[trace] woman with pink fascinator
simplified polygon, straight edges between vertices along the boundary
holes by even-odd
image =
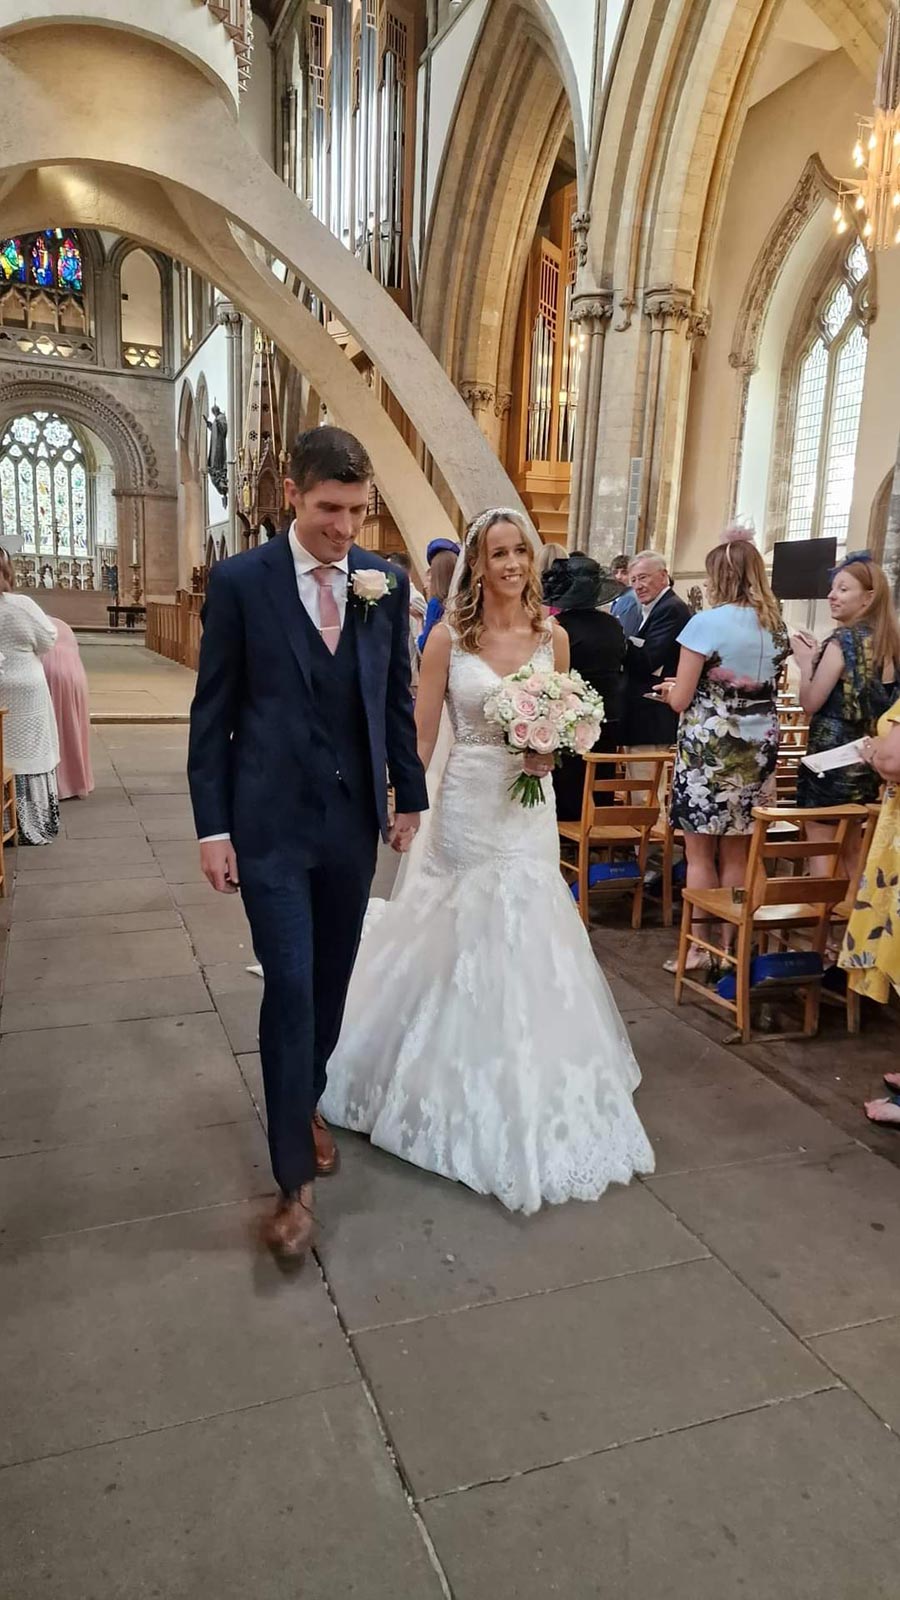
[[[790,651],[789,639],[750,527],[734,524],[705,559],[709,608],[692,616],[679,636],[681,651],[677,677],[661,686],[670,707],[680,713],[671,803],[671,824],[685,833],[688,884],[690,888],[732,887],[743,884],[755,806],[774,803],[778,732],[776,688],[779,669]],[[709,953],[693,945],[686,962],[689,970],[709,967]]]

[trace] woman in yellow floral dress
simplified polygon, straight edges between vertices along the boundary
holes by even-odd
[[[848,987],[885,1005],[893,989],[900,993],[900,703],[896,703],[879,719],[877,738],[860,741],[865,760],[887,784],[880,815],[861,882],[856,904],[849,920],[839,965],[847,971]],[[884,1081],[892,1096],[868,1102],[865,1108],[868,1120],[900,1128],[900,1073],[888,1073]]]

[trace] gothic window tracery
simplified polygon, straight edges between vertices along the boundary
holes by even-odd
[[[55,413],[37,411],[12,419],[0,441],[0,532],[4,538],[21,539],[22,553],[50,557],[89,557],[91,549],[89,486],[83,446],[68,423]]]
[[[837,281],[833,281],[817,304],[811,326],[803,346],[794,381],[794,414],[790,453],[790,477],[785,528],[785,538],[836,537],[839,543],[846,538],[851,510],[855,460],[868,351],[868,258],[862,243],[856,239],[843,259]]]

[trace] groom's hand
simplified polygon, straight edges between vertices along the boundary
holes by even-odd
[[[410,848],[420,825],[420,815],[416,813],[396,813],[389,832],[388,841],[392,848],[398,853],[406,853]]]
[[[208,881],[218,893],[237,893],[239,888],[239,880],[236,854],[230,839],[203,841],[200,845],[200,856],[201,868]]]

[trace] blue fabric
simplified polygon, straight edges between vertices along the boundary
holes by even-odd
[[[749,607],[728,604],[701,611],[692,616],[678,636],[678,643],[710,660],[714,656],[710,674],[715,681],[731,687],[755,687],[773,682],[784,654],[782,642],[761,625],[755,611]]]
[[[813,951],[784,951],[755,957],[751,962],[749,972],[751,989],[770,984],[787,984],[807,978],[821,977],[823,970],[822,957]],[[728,973],[715,985],[720,998],[733,1000],[736,995],[737,985],[735,973]]]
[[[634,881],[641,875],[637,862],[612,862],[596,863],[588,869],[588,885],[589,889],[603,883],[622,881]],[[579,887],[577,881],[571,885],[571,891],[576,902],[579,900]]]
[[[445,607],[443,602],[435,596],[428,601],[423,629],[417,640],[417,644],[420,654],[424,651],[425,644],[432,629],[443,619]]]
[[[627,638],[636,635],[640,628],[642,620],[642,613],[640,604],[633,589],[629,588],[625,593],[617,597],[613,602],[610,608],[610,614],[619,621]]]
[[[460,553],[460,546],[453,541],[446,538],[436,538],[428,544],[426,552],[427,561],[429,566],[436,554],[442,551],[446,551],[458,557]]]

